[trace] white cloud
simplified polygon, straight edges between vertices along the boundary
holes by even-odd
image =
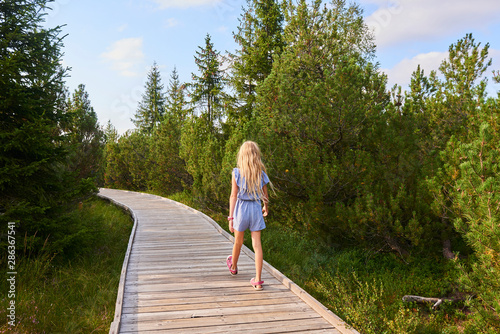
[[[152,0],[156,3],[160,5],[160,9],[173,8],[185,8],[202,6],[207,5],[214,5],[222,1],[220,0]]]
[[[440,65],[448,56],[448,52],[429,52],[431,53],[420,54],[410,59],[406,58],[397,64],[391,69],[381,69],[381,71],[386,73],[388,77],[388,88],[391,88],[395,84],[401,85],[403,89],[406,89],[410,82],[412,73],[417,69],[418,65],[424,70],[424,75],[428,76],[432,70],[437,71]]]
[[[169,28],[175,27],[175,26],[179,25],[179,21],[177,19],[173,18],[169,18],[164,21],[164,27],[168,29]]]
[[[136,76],[142,74],[142,70],[138,73],[136,69],[143,63],[144,55],[142,50],[143,40],[142,36],[137,38],[127,38],[116,41],[109,47],[107,52],[102,53],[101,57],[111,62],[113,69],[117,71],[122,75],[127,77]]]
[[[469,32],[474,29],[486,29],[489,24],[498,22],[498,18],[500,14],[500,1],[482,0],[471,1],[467,0],[397,0],[393,1],[375,0],[362,0],[361,3],[378,5],[378,9],[366,18],[366,23],[374,30],[377,46],[391,46],[407,41],[425,41],[461,31]]]
[[[128,28],[128,24],[124,24],[120,26],[117,28],[118,33],[119,32],[122,32]]]
[[[217,31],[223,33],[229,32],[227,31],[229,30],[227,26],[221,26],[217,28]]]

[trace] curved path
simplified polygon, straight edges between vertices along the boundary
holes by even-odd
[[[230,275],[225,263],[226,257],[231,254],[233,238],[210,218],[202,213],[177,202],[158,196],[134,192],[108,189],[101,189],[99,195],[129,210],[135,220],[122,270],[115,312],[115,317],[109,333],[233,333],[237,332],[254,333],[323,333],[347,334],[359,333],[349,328],[344,322],[274,268],[265,262],[262,276],[265,283],[263,291],[254,291],[249,283],[254,274],[253,253],[244,246],[239,261],[239,273],[235,276]]]

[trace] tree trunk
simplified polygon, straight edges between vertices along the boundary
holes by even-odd
[[[409,254],[408,253],[404,248],[402,248],[396,240],[390,236],[386,234],[384,237],[385,240],[387,244],[393,250],[398,252],[401,256],[401,257],[405,257]]]
[[[443,254],[446,259],[450,260],[454,260],[456,257],[456,255],[452,252],[451,247],[451,240],[449,239],[447,239],[443,241]]]

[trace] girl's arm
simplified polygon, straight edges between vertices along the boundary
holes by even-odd
[[[264,199],[263,197],[264,206],[262,210],[263,214],[263,215],[265,218],[268,214],[268,206],[269,198],[267,189],[267,185],[264,185],[262,189],[263,191]]]
[[[232,175],[232,179],[231,182],[232,186],[231,187],[231,193],[229,201],[229,217],[233,217],[235,205],[236,203],[238,191],[238,187],[235,180],[234,173],[233,171]],[[231,218],[229,221],[229,229],[233,234],[234,232],[233,225],[233,221]]]

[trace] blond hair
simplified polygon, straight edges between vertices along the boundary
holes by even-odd
[[[264,196],[261,185],[262,181],[263,171],[267,173],[264,165],[261,159],[261,153],[257,143],[250,141],[246,141],[241,146],[238,153],[237,166],[240,171],[240,175],[244,177],[245,181],[245,188],[255,199],[260,198],[264,200],[268,200]]]

